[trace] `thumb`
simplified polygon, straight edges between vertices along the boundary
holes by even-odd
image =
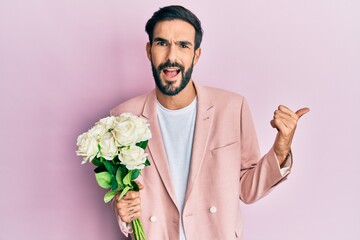
[[[303,116],[305,114],[311,110],[308,108],[302,108],[298,110],[294,113],[299,117],[299,118]]]
[[[139,181],[135,181],[139,188],[139,190],[142,190],[144,188],[143,183],[142,185]]]

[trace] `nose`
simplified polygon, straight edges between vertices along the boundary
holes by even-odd
[[[176,44],[173,42],[170,43],[172,44],[169,44],[167,55],[167,60],[169,60],[171,62],[176,62],[177,58],[177,53]]]

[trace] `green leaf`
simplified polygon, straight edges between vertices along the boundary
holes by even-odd
[[[148,159],[146,159],[145,164],[145,166],[150,166],[151,165]]]
[[[135,191],[139,191],[139,187],[137,183],[136,182],[132,182],[133,190]]]
[[[116,180],[118,184],[120,190],[124,189],[125,187],[122,180],[124,178],[125,174],[122,173],[122,171],[121,167],[119,167],[116,173]]]
[[[115,176],[118,169],[120,167],[118,166],[113,163],[112,166],[113,164],[114,174]]]
[[[121,164],[120,167],[122,170],[122,171],[123,176],[127,176],[126,175],[129,171],[126,167],[125,165]]]
[[[131,179],[132,171],[129,171],[126,175],[123,180],[123,183],[126,185],[131,185]]]
[[[103,188],[109,188],[111,187],[111,183],[113,176],[108,172],[99,172],[101,173],[96,173],[95,175],[97,183]]]
[[[117,181],[115,177],[112,177],[111,185],[111,189],[114,190],[118,189],[118,185]]]
[[[104,165],[100,166],[99,166],[96,168],[94,170],[95,173],[106,172],[107,170]]]
[[[101,166],[102,164],[101,160],[98,158],[96,157],[91,161],[93,165],[94,164],[96,166]]]
[[[137,143],[136,142],[136,146],[137,146],[143,149],[146,149],[147,143],[148,145],[148,140],[144,141],[141,142]]]
[[[111,162],[109,161],[104,160],[106,161],[103,162],[105,166],[109,173],[112,173],[110,174],[115,175],[114,168]]]
[[[104,202],[107,203],[113,199],[119,191],[120,190],[117,190],[113,191],[115,190],[111,190],[107,192],[104,196]]]
[[[119,197],[120,200],[131,188],[132,187],[126,186],[121,193]]]
[[[114,157],[113,162],[115,162],[115,164],[120,164],[120,159],[119,161],[118,155]]]
[[[130,171],[132,172],[131,176],[131,180],[134,181],[136,178],[137,180],[138,175],[139,176],[141,171],[139,169],[135,169]]]

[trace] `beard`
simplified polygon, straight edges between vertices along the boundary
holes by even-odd
[[[151,60],[152,70],[153,76],[157,87],[164,95],[173,96],[177,95],[180,92],[186,87],[189,82],[191,78],[192,72],[193,71],[194,59],[193,59],[192,63],[188,70],[186,72],[184,66],[178,63],[174,62],[172,62],[169,60],[164,63],[159,65],[157,69],[152,62]],[[177,67],[179,68],[182,75],[181,81],[179,86],[177,87],[174,86],[175,82],[165,80],[165,83],[162,83],[162,81],[160,77],[160,74],[164,68],[168,68],[166,67]]]

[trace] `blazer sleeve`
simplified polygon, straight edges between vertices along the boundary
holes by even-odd
[[[275,153],[273,147],[262,157],[260,159],[259,149],[256,132],[254,126],[250,110],[246,99],[244,99],[240,113],[240,130],[241,152],[241,163],[239,191],[240,198],[243,202],[248,204],[252,203],[268,194],[272,188],[285,179],[290,172],[289,170],[285,175],[281,173],[277,158]]]

